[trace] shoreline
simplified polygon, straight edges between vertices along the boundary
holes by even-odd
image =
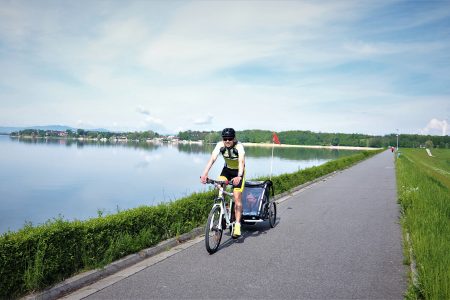
[[[281,144],[259,143],[250,143],[244,142],[242,143],[244,146],[255,147],[272,147],[272,146],[280,148],[285,148],[289,147],[296,148],[307,148],[320,149],[341,150],[375,150],[384,149],[382,148],[363,147],[351,146],[331,146],[309,145],[299,145]]]
[[[284,148],[300,148],[319,149],[342,150],[371,150],[375,151],[384,148],[363,147],[351,146],[333,146],[311,145],[301,145],[283,144],[261,143],[241,142],[246,147],[263,147],[267,148],[271,147]],[[142,141],[123,139],[108,139],[88,138],[78,137],[80,138],[57,137],[44,137],[22,136],[13,136],[9,135],[10,137],[20,139],[22,138],[27,139],[49,139],[58,140],[79,141],[102,142],[120,143],[121,142],[140,142],[155,143],[159,143],[162,141],[154,140],[150,140]],[[177,140],[179,141],[165,141],[174,144],[208,144],[201,141]]]

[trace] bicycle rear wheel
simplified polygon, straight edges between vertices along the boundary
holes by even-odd
[[[270,202],[268,205],[268,215],[269,223],[271,228],[275,227],[276,218],[276,214],[277,210],[276,207],[276,203],[274,202]]]
[[[205,227],[205,242],[206,250],[211,254],[215,253],[219,247],[223,232],[223,228],[220,228],[221,221],[220,216],[221,216],[220,211],[221,213],[220,206],[214,205],[209,214],[207,223]]]

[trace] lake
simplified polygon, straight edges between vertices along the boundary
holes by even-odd
[[[9,230],[15,231],[23,227],[26,222],[37,225],[54,218],[59,217],[70,220],[83,220],[94,217],[144,205],[153,205],[174,200],[198,191],[204,191],[210,187],[200,184],[199,178],[215,145],[184,144],[123,143],[116,144],[62,140],[20,139],[0,135],[0,234]],[[309,167],[319,165],[336,158],[355,153],[349,150],[308,149],[302,148],[275,148],[273,163],[273,174],[289,173]],[[269,175],[272,149],[268,147],[248,147],[246,149],[246,179]],[[209,174],[213,179],[218,176],[223,165],[223,159],[219,157]]]

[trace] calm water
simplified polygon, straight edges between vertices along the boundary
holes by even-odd
[[[97,216],[99,211],[107,214],[142,205],[152,205],[173,200],[208,188],[199,182],[199,178],[210,156],[213,146],[160,144],[114,144],[71,142],[62,140],[19,140],[0,135],[0,233],[21,228],[27,222],[37,225],[59,216],[69,220],[77,219],[82,220]],[[274,175],[293,171],[320,164],[332,159],[354,153],[350,151],[346,151],[291,148],[276,148],[274,153],[273,170]],[[270,174],[271,148],[257,147],[246,147],[246,161],[247,179]],[[219,157],[210,173],[210,177],[217,177],[223,164],[223,159]]]

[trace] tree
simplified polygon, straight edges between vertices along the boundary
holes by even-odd
[[[85,131],[82,129],[77,129],[77,135],[82,136],[86,135],[85,134]]]
[[[38,136],[41,137],[45,137],[46,135],[46,131],[42,130],[38,130]]]
[[[334,146],[339,146],[340,139],[338,138],[340,137],[334,137],[332,140],[331,145]]]

